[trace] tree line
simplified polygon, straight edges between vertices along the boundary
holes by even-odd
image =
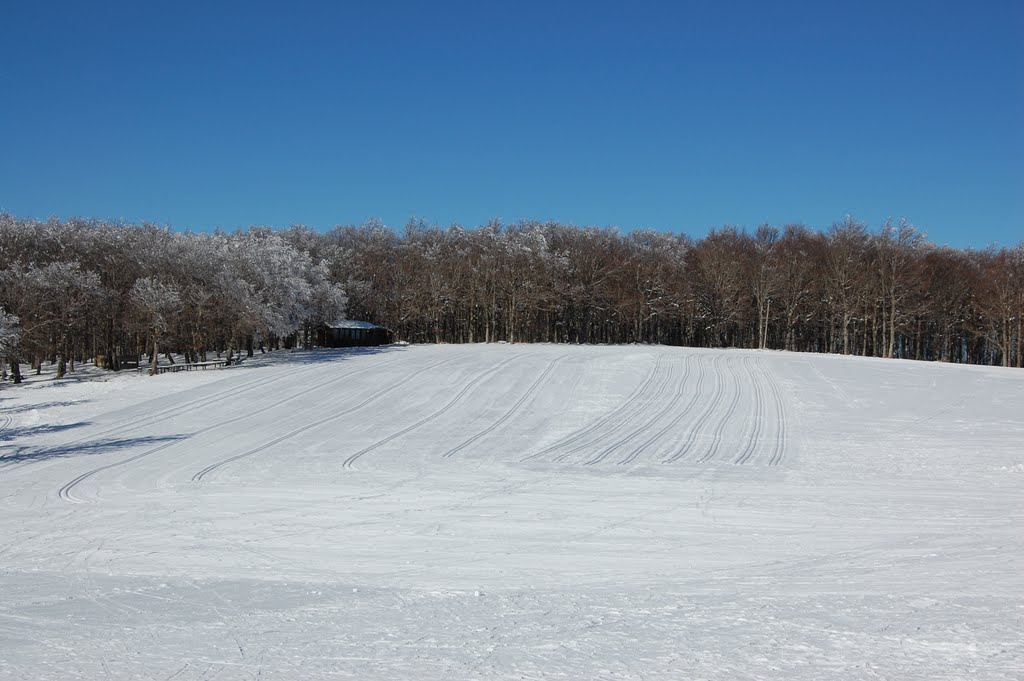
[[[389,327],[400,340],[434,343],[490,342],[653,343],[707,347],[765,348],[1022,367],[1024,360],[1024,245],[970,251],[937,246],[905,220],[890,221],[875,231],[850,216],[822,232],[799,225],[761,226],[751,232],[724,226],[697,240],[678,234],[579,227],[549,222],[490,223],[476,228],[440,227],[413,220],[400,233],[376,221],[319,232],[301,225],[278,231],[259,227],[229,234],[176,232],[164,227],[76,219],[37,221],[0,214],[0,351],[16,378],[23,362],[38,370],[44,361],[58,364],[58,375],[91,358],[114,370],[145,353],[154,364],[163,351],[202,361],[209,352],[226,353],[229,361],[240,353],[312,342],[316,326],[344,315]]]
[[[800,225],[760,226],[751,233],[730,227],[713,230],[702,239],[651,231],[618,232],[614,230],[529,222],[505,226],[495,221],[478,229],[440,228],[413,221],[400,235],[378,224],[337,228],[317,239],[332,252],[345,254],[337,279],[345,282],[351,314],[379,321],[405,339],[424,342],[505,341],[591,343],[656,343],[704,347],[765,348],[1013,366],[1022,366],[1024,302],[1024,242],[1014,247],[974,251],[935,246],[906,220],[888,222],[875,232],[849,216],[822,233]]]
[[[23,362],[38,372],[45,361],[56,364],[58,378],[87,358],[113,371],[137,363],[145,353],[154,369],[162,352],[172,362],[172,351],[190,361],[206,361],[210,352],[225,353],[229,364],[243,352],[252,353],[254,346],[276,348],[295,341],[295,333],[344,314],[344,290],[330,279],[326,261],[314,261],[308,252],[295,247],[285,236],[268,229],[252,229],[246,232],[201,234],[179,233],[151,225],[133,225],[81,219],[36,221],[0,214],[0,353],[15,382],[20,382]]]

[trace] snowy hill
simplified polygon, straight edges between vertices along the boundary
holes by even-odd
[[[398,347],[269,355],[232,369],[154,377],[131,375],[0,388],[0,679],[143,678],[177,679],[457,678],[816,679],[822,678],[1017,679],[1024,671],[1021,617],[1024,610],[1024,371],[789,353],[636,346],[473,345]]]

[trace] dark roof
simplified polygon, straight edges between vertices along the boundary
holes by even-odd
[[[325,324],[328,328],[339,329],[368,329],[383,328],[369,322],[353,320],[340,320]]]

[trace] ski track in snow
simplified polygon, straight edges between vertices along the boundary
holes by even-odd
[[[465,384],[457,394],[442,407],[436,411],[406,427],[352,454],[344,461],[343,466],[350,469],[354,467],[355,462],[370,452],[375,450],[388,443],[417,429],[439,417],[450,410],[464,398],[469,391],[506,365],[520,357],[512,357],[502,361],[497,365],[480,373]]]
[[[107,415],[120,422],[114,426],[90,433],[89,439],[93,440],[110,436],[120,436],[157,425],[182,415],[190,413],[229,398],[235,398],[254,390],[266,387],[290,377],[280,374],[259,377],[211,394],[185,401],[169,409],[163,409],[156,405],[148,406],[150,413],[139,419],[132,419],[126,424],[119,419],[128,417],[117,413]],[[306,367],[296,371],[296,375],[303,375],[315,371],[316,367]],[[134,407],[123,410],[125,412],[136,412],[139,408]],[[78,445],[84,444],[85,440],[77,440]]]
[[[583,463],[588,466],[600,463],[630,440],[643,433],[667,411],[675,405],[678,399],[666,400],[666,396],[672,384],[683,384],[676,375],[676,366],[670,366],[669,370],[662,376],[654,393],[646,402],[642,410],[637,410],[634,416],[623,423],[624,427],[629,426],[624,435],[618,437],[607,444],[592,458]],[[649,410],[658,408],[659,403],[665,405],[651,417],[637,424],[636,421]],[[678,390],[675,397],[678,398]]]
[[[666,389],[673,386],[672,395],[653,415],[642,422],[625,435],[608,445],[592,460],[586,462],[587,466],[599,463],[620,450],[627,443],[637,438],[647,435],[652,428],[668,414],[675,411],[689,385],[688,380],[692,364],[687,357],[682,360],[684,368],[681,376],[670,373],[665,385]],[[625,458],[617,462],[622,466],[634,461],[656,437],[646,441],[631,451]],[[660,399],[664,400],[666,390],[662,390]],[[657,408],[658,404],[654,404],[651,408]]]
[[[759,380],[751,368],[751,358],[745,357],[743,361],[743,365],[750,385],[754,392],[753,406],[754,410],[751,422],[751,432],[747,439],[747,443],[735,461],[736,464],[743,464],[747,463],[759,447],[763,425],[763,390]]]
[[[720,370],[721,358],[716,356],[710,363],[710,367],[714,376],[714,391],[705,409],[695,421],[689,430],[686,442],[676,453],[666,459],[665,463],[673,463],[687,456],[697,442],[702,431],[711,418],[715,415],[725,393],[724,383],[725,379],[724,372]]]
[[[734,387],[732,399],[725,411],[721,415],[713,431],[711,444],[707,452],[697,460],[700,464],[716,458],[720,450],[725,429],[730,425],[740,400],[741,394],[739,382],[736,375],[735,363],[727,362],[727,373]],[[725,379],[723,371],[723,384]]]
[[[40,453],[0,470],[0,681],[152,678],[179,681],[359,678],[484,679],[1012,679],[1024,678],[1024,575],[1024,458],[1024,373],[1013,370],[787,353],[636,346],[495,345],[435,346],[260,359],[165,395],[163,377],[116,376],[142,397],[130,407],[84,385],[2,389],[0,436],[5,449]]]
[[[229,464],[263,451],[294,437],[309,430],[337,420],[361,409],[375,402],[386,395],[407,384],[415,378],[453,360],[446,359],[418,370],[378,391],[352,407],[333,413],[326,417],[287,432],[279,437],[264,443],[259,446],[216,462],[195,473],[192,477],[193,482],[199,482],[215,471]],[[332,384],[356,372],[350,373],[327,382]],[[356,371],[360,372],[370,370],[375,367],[367,367]],[[277,403],[274,408],[280,407],[282,403]]]
[[[776,434],[773,452],[769,461],[769,466],[776,466],[781,465],[787,444],[787,408],[781,390],[775,377],[770,371],[762,367],[762,373],[767,379],[769,387],[773,395],[776,415]]]
[[[64,484],[58,491],[58,496],[67,501],[81,504],[85,501],[74,496],[72,492],[81,483],[99,473],[139,460],[170,448],[179,443],[173,440],[121,460],[95,468],[79,475]],[[151,419],[148,423],[152,425],[198,409],[229,397],[235,398],[257,388],[261,388],[280,379],[272,377],[250,382],[238,389],[221,391],[212,396],[192,401],[162,418]],[[256,412],[245,412],[193,432],[192,436],[229,426],[241,421],[247,420],[267,411],[282,407],[303,393],[298,392]],[[303,388],[303,392],[311,388],[315,389],[333,384],[354,374],[374,369],[375,364],[345,373]],[[134,430],[138,427],[133,426],[120,430],[116,428],[103,431],[98,435]],[[210,467],[204,474],[230,462],[224,461]],[[231,458],[232,461],[244,455]],[[304,376],[309,371],[301,371]]]
[[[0,413],[0,438],[2,440],[3,432],[9,428],[13,422],[13,418],[11,414],[7,413]]]
[[[589,437],[604,426],[618,417],[625,411],[633,407],[642,397],[656,377],[658,364],[656,363],[645,376],[640,385],[617,406],[588,425],[567,436],[558,442],[522,459],[522,461],[529,461],[578,442]],[[584,444],[572,449],[556,458],[557,461],[562,461],[588,445],[591,440],[586,440]],[[661,361],[659,356],[657,363]]]
[[[537,391],[548,379],[555,367],[570,355],[566,354],[553,359],[548,363],[544,370],[521,397],[499,419],[453,448],[441,455],[445,458],[449,458],[462,451],[479,440],[497,429],[512,417]]]
[[[224,400],[238,398],[252,391],[267,387],[281,381],[293,382],[295,378],[316,372],[319,368],[315,365],[300,368],[291,373],[275,372],[269,375],[257,376],[254,380],[242,381],[235,385],[236,381],[227,381],[232,384],[229,388],[190,399],[175,394],[176,405],[165,408],[166,397],[153,399],[148,402],[105,414],[104,419],[116,421],[116,425],[90,432],[88,439],[80,438],[60,441],[59,446],[69,449],[82,448],[102,438],[114,439],[173,420],[179,417],[216,404]],[[11,417],[6,415],[8,426],[12,421]],[[139,412],[143,413],[143,417],[134,417]],[[31,461],[19,465],[31,465]],[[8,467],[15,467],[20,464],[12,464]]]
[[[678,381],[675,394],[672,400],[659,414],[659,418],[671,413],[677,407],[690,385],[689,378],[694,364],[700,364],[699,372],[693,396],[683,409],[677,411],[671,419],[630,452],[627,456],[619,461],[619,465],[626,465],[633,462],[642,454],[677,427],[689,414],[700,398],[700,387],[703,383],[705,371],[705,362],[692,358],[688,358],[684,375]],[[643,429],[637,434],[644,434]]]

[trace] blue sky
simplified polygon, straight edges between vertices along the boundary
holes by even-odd
[[[887,217],[906,216],[939,243],[979,247],[1024,239],[1024,2],[546,2],[193,3],[5,3],[0,13],[0,210],[32,217],[76,215],[164,223],[183,229],[303,223],[322,229],[377,217],[396,227],[414,216],[436,223],[478,225],[495,216],[510,221],[523,218],[704,234],[710,226],[800,222],[820,229],[850,213],[876,227]]]

